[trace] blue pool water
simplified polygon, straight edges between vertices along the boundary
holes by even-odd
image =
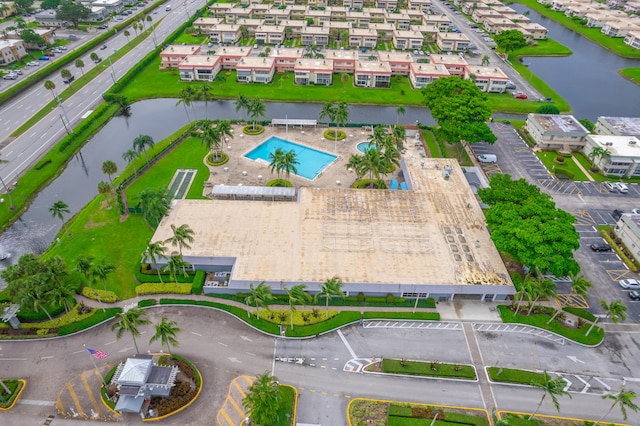
[[[371,142],[367,142],[369,141],[365,142],[362,142],[357,145],[357,150],[363,153],[364,153],[370,149],[375,147],[375,145]]]
[[[328,153],[304,146],[273,136],[246,154],[245,157],[254,160],[262,160],[270,164],[269,154],[280,148],[286,151],[294,150],[299,162],[297,166],[297,175],[313,181],[327,166],[337,159],[337,156]]]

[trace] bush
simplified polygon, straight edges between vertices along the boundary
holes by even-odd
[[[229,160],[229,155],[223,152],[219,152],[216,154],[220,157],[216,160],[214,159],[213,154],[213,153],[208,154],[206,157],[206,163],[211,166],[220,166],[226,164]]]
[[[564,165],[565,163],[565,157],[560,154],[559,154],[555,157],[554,162],[555,164]]]
[[[393,304],[395,302],[395,298],[393,294],[389,293],[388,293],[385,298],[385,302],[389,304]]]
[[[111,291],[107,291],[96,289],[92,289],[89,287],[84,287],[82,291],[82,295],[88,298],[93,300],[97,300],[104,303],[114,303],[118,301],[118,297],[115,293]]]
[[[373,181],[373,184],[377,189],[387,189],[387,187],[384,181],[383,180],[379,180],[371,181],[373,180],[367,179],[360,179],[355,182],[354,183],[351,187],[356,189],[369,188]]]
[[[570,313],[581,318],[583,318],[591,322],[595,321],[596,317],[592,313],[585,309],[572,307],[565,307],[564,306],[563,311]]]
[[[65,325],[60,327],[58,331],[58,335],[61,336],[67,335],[89,328],[106,320],[115,316],[123,310],[120,308],[108,308],[103,310],[98,308],[93,315],[84,319],[71,324]]]
[[[157,305],[157,300],[155,299],[145,299],[138,302],[138,307],[141,308]]]
[[[340,129],[337,133],[337,138],[336,135],[335,129],[326,129],[323,134],[325,138],[325,139],[333,141],[340,140],[342,140],[346,138],[346,133]]]
[[[188,283],[174,283],[156,284],[148,283],[139,285],[135,289],[136,295],[141,296],[141,295],[158,294],[191,294],[192,285]]]
[[[198,295],[202,293],[206,275],[205,271],[199,270],[197,270],[195,275],[192,286],[192,293],[196,295]]]
[[[275,179],[268,181],[265,185],[265,186],[270,187],[293,187],[293,184],[289,181],[285,179]]]
[[[557,178],[562,179],[567,179],[571,180],[575,177],[574,173],[566,168],[562,167],[556,167],[554,171],[554,174]]]
[[[248,125],[243,128],[243,133],[249,135],[258,135],[264,132],[264,127],[261,125],[256,125],[254,130],[254,125]]]
[[[162,279],[163,281],[161,282],[158,276],[157,272],[149,269],[150,273],[143,270],[141,271],[136,271],[135,275],[138,282],[143,283],[166,283],[173,280],[170,276],[170,274],[161,272]],[[177,274],[174,281],[181,283],[192,283],[195,276],[195,272],[188,272],[186,277],[181,274]]]
[[[364,302],[366,300],[365,297],[364,293],[363,292],[359,292],[357,296],[357,301],[360,302]]]

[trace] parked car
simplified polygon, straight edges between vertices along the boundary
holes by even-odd
[[[60,46],[57,48],[63,51],[67,50],[67,47],[65,46]]]
[[[43,61],[48,61],[51,59],[47,56],[42,56],[38,58],[38,60]]]
[[[107,45],[105,44],[101,46],[100,49],[100,50],[104,50],[107,49]]]
[[[101,25],[96,28],[99,29],[103,30],[108,28],[108,25],[104,24]]]
[[[18,76],[16,75],[18,74],[11,74],[11,73],[6,75],[2,78],[5,80],[16,80]]]
[[[618,192],[619,189],[617,185],[613,182],[604,182],[604,184],[605,188],[609,190],[609,192]]]
[[[632,213],[635,214],[640,214],[640,209],[632,209]]]
[[[497,156],[493,154],[482,154],[477,156],[479,162],[486,163],[496,163],[497,161]]]
[[[628,293],[630,299],[636,301],[640,301],[640,291],[639,291],[633,290],[635,291],[631,291]]]
[[[519,99],[528,99],[528,96],[526,94],[522,93],[516,93],[515,95],[514,93],[514,98]]]
[[[623,289],[640,290],[640,281],[633,279],[623,279],[619,281],[620,288],[621,286]]]
[[[41,64],[35,61],[32,62],[30,62],[25,65],[29,66],[33,66],[32,67],[38,66]]]
[[[53,52],[46,52],[44,55],[48,57],[55,57],[55,53]]]
[[[608,252],[612,251],[612,249],[608,244],[601,242],[598,242],[591,244],[590,247],[593,251],[598,252]]]
[[[618,221],[624,213],[622,210],[616,209],[612,212],[612,216],[614,220]]]
[[[511,89],[516,89],[516,84],[509,80],[506,84],[506,89],[513,90]]]
[[[99,56],[94,62],[95,64],[96,62],[96,64],[101,62],[102,60],[101,56],[100,58]]]
[[[615,184],[618,189],[619,192],[622,193],[628,193],[628,187],[625,183],[619,182],[615,183]]]

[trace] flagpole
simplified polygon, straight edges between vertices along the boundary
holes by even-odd
[[[92,354],[87,350],[87,352],[89,356],[96,371],[101,379],[103,384],[106,389],[107,385],[104,378],[100,372],[97,366],[94,358]],[[83,346],[86,350],[86,344],[83,344]]]

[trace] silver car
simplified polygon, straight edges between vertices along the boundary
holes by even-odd
[[[638,280],[632,279],[623,279],[619,281],[619,285],[624,289],[633,290],[640,290],[640,283]]]

